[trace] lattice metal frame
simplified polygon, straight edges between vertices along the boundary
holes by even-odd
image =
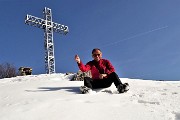
[[[31,15],[27,15],[25,20],[25,24],[37,27],[43,29],[44,29],[44,39],[45,57],[45,70],[47,74],[50,74],[55,73],[55,64],[54,47],[53,36],[53,32],[55,32],[66,35],[69,31],[68,26],[67,26],[52,22],[52,13],[50,8],[46,8],[46,6],[43,12],[44,14],[44,19],[39,18]]]

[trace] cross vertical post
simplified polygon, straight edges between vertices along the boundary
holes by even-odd
[[[45,67],[46,73],[55,73],[55,62],[54,51],[53,36],[52,21],[52,16],[51,9],[45,8],[43,12],[44,12],[45,26],[44,32],[44,36],[45,42],[44,40],[45,50]]]
[[[44,19],[39,18],[31,15],[27,15],[25,20],[25,24],[37,27],[43,29],[44,29],[44,39],[45,57],[45,70],[47,74],[50,74],[55,73],[55,64],[54,47],[53,36],[53,32],[55,32],[66,35],[69,31],[68,26],[67,26],[52,22],[52,13],[50,8],[46,8],[46,6],[43,12],[44,14]]]

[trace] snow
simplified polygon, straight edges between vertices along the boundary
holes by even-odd
[[[61,73],[48,75],[44,74],[40,75],[20,76],[13,78],[0,79],[0,120],[180,120],[180,81],[159,81],[145,80],[135,79],[121,78],[122,83],[127,82],[130,84],[130,89],[127,93],[119,94],[112,94],[116,89],[114,85],[108,88],[98,91],[97,89],[94,93],[86,94],[80,94],[79,87],[83,85],[83,81],[70,81],[73,75],[74,74],[68,75]]]

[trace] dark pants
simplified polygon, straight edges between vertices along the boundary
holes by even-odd
[[[109,74],[107,78],[101,79],[93,79],[89,77],[85,77],[84,80],[84,86],[85,86],[92,89],[101,88],[106,88],[111,86],[112,84],[113,83],[114,83],[116,87],[120,84],[122,84],[122,83],[118,76],[114,71],[112,74],[111,72],[110,76]]]

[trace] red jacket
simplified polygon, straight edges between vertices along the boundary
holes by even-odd
[[[99,60],[98,62],[94,60],[93,60],[89,62],[85,65],[81,62],[78,64],[79,68],[82,72],[85,72],[91,70],[92,78],[95,79],[99,79],[99,74],[107,74],[107,76],[113,72],[115,72],[115,70],[113,66],[110,62],[111,61],[104,59]]]

